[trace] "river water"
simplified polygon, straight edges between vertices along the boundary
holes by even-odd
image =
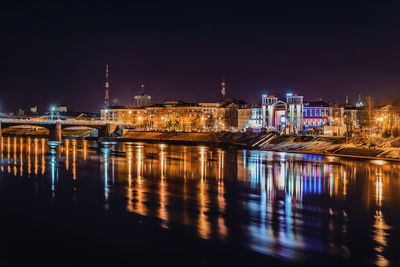
[[[46,139],[11,137],[5,137],[1,143],[0,192],[11,194],[19,188],[9,180],[16,180],[20,183],[28,183],[32,200],[41,195],[49,196],[44,201],[56,201],[65,206],[74,203],[89,205],[105,211],[120,210],[158,219],[160,228],[176,229],[183,225],[191,235],[205,239],[216,240],[222,244],[235,244],[256,252],[295,262],[312,261],[314,257],[329,256],[363,264],[372,264],[378,266],[395,266],[400,264],[398,249],[400,242],[400,164],[375,160],[355,160],[346,158],[213,147],[139,143],[107,143],[99,145],[95,142],[66,140],[62,144],[50,143]]]

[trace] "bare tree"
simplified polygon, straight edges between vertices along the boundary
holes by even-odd
[[[228,108],[225,113],[225,124],[227,129],[233,129],[237,128],[238,117],[238,113],[236,108]]]
[[[366,101],[366,107],[368,119],[368,125],[371,131],[373,125],[374,115],[375,108],[374,110],[374,104],[372,96],[367,96]]]
[[[344,121],[346,128],[346,138],[352,136],[353,130],[353,125],[352,114],[350,113],[344,115]]]

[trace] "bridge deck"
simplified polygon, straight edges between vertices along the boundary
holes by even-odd
[[[108,124],[115,124],[123,126],[135,126],[135,124],[122,123],[118,122],[106,121],[83,121],[61,120],[33,120],[25,119],[27,120],[19,119],[6,119],[2,118],[0,121],[2,123],[21,125],[23,124],[30,125],[50,125],[54,124],[61,123],[61,125],[82,126],[104,126]]]

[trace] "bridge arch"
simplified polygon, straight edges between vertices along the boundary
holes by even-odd
[[[49,135],[49,140],[56,141],[61,141],[62,137],[62,130],[70,128],[79,128],[98,129],[98,137],[108,137],[116,130],[118,125],[123,126],[117,123],[113,123],[100,121],[72,121],[68,120],[64,121],[60,120],[31,120],[9,119],[0,119],[0,138],[2,135],[2,129],[12,127],[28,127],[39,128],[39,127],[48,129]]]

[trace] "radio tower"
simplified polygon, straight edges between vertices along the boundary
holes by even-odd
[[[105,104],[108,108],[109,104],[109,89],[110,85],[109,80],[109,66],[110,65],[106,64],[105,77]]]

